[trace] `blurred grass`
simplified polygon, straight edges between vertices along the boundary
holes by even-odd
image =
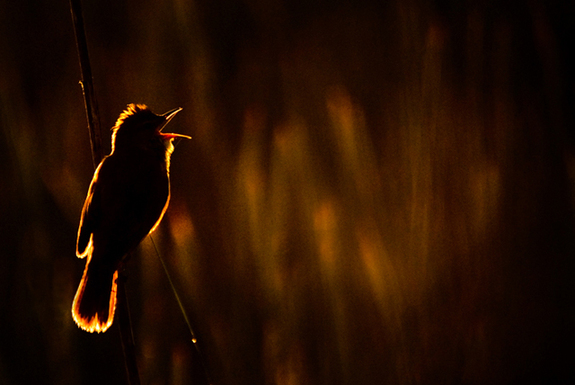
[[[445,384],[569,383],[575,376],[567,349],[573,338],[572,127],[573,80],[568,58],[572,9],[555,2],[457,4],[449,2],[407,1],[378,5],[367,2],[144,2],[85,2],[84,11],[103,128],[111,126],[127,102],[146,103],[159,113],[181,105],[184,110],[173,123],[173,131],[193,135],[193,142],[179,144],[172,160],[172,202],[155,238],[180,291],[216,384]],[[83,266],[74,256],[76,226],[92,171],[70,16],[65,3],[1,3],[0,8],[0,176],[3,254],[0,260],[0,383],[125,383],[117,330],[93,337],[76,329],[68,312]],[[201,369],[176,302],[148,239],[130,262],[128,283],[142,378],[149,384],[203,383]]]

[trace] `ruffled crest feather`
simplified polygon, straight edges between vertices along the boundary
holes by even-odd
[[[125,110],[120,115],[114,127],[112,127],[112,151],[114,151],[119,132],[121,131],[125,133],[130,132],[133,127],[138,127],[138,125],[131,124],[132,122],[137,123],[142,123],[146,121],[151,121],[159,117],[151,111],[145,104],[129,104]]]
[[[146,112],[151,113],[149,107],[144,104],[133,104],[133,103],[128,105],[126,109],[122,112],[117,120],[113,129],[117,129],[129,118],[137,114],[145,111]]]

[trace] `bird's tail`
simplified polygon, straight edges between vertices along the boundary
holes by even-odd
[[[91,254],[88,258],[83,276],[74,299],[72,307],[72,316],[77,325],[82,329],[89,332],[104,332],[110,327],[113,321],[116,304],[116,298],[118,271],[91,264]]]

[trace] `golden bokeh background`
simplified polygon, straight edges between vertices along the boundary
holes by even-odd
[[[573,343],[575,319],[573,212],[575,171],[573,123],[575,9],[567,1],[528,1],[474,2],[415,0],[382,2],[337,0],[83,1],[84,15],[105,146],[109,151],[109,129],[128,103],[146,103],[158,114],[179,106],[184,109],[170,124],[170,131],[191,135],[194,140],[179,143],[172,158],[172,202],[154,237],[193,325],[214,384],[566,384],[575,381]],[[0,1],[0,384],[125,384],[126,380],[117,325],[101,336],[85,333],[74,326],[69,309],[85,263],[74,254],[78,220],[93,170],[79,79],[80,75],[68,1]],[[127,286],[142,384],[205,384],[202,368],[183,317],[149,238],[129,260]]]

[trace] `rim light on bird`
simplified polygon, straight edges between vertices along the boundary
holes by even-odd
[[[76,254],[80,258],[87,258],[83,275],[72,305],[72,317],[81,329],[91,332],[104,332],[112,325],[115,312],[118,272],[126,255],[136,248],[143,238],[156,229],[168,207],[170,196],[170,182],[169,171],[171,155],[174,149],[173,140],[177,138],[192,139],[186,135],[161,132],[165,127],[182,108],[177,108],[162,115],[156,115],[145,105],[131,104],[120,116],[113,128],[111,153],[103,159],[95,171],[83,208],[78,233]]]

